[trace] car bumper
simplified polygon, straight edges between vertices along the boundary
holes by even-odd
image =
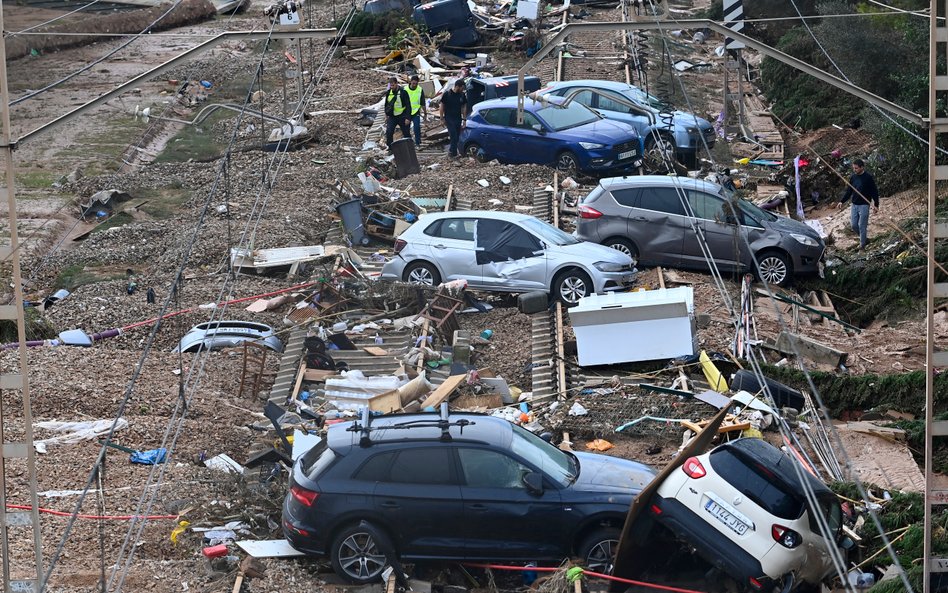
[[[324,555],[328,546],[323,533],[319,530],[305,523],[295,516],[294,509],[295,502],[288,495],[284,502],[281,524],[284,535],[293,548],[305,553],[313,555]]]
[[[592,172],[614,172],[631,171],[639,168],[642,164],[642,155],[640,150],[637,150],[635,155],[621,160],[617,160],[615,150],[590,150],[581,164],[581,168],[585,171]]]
[[[768,590],[776,584],[775,580],[765,574],[759,560],[750,554],[734,542],[723,536],[714,528],[676,499],[655,496],[652,501],[651,512],[655,520],[667,528],[677,537],[693,546],[701,557],[736,580],[741,588]]]
[[[801,276],[817,275],[820,270],[820,265],[825,255],[825,247],[819,246],[792,251],[793,267],[794,275]]]
[[[596,292],[599,293],[609,292],[631,288],[634,284],[638,271],[634,269],[630,272],[618,272],[614,273],[600,272],[594,280]]]
[[[405,268],[408,263],[400,257],[396,256],[384,264],[382,268],[379,276],[381,280],[390,281],[401,281],[403,277]]]

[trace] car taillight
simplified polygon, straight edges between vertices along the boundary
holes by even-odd
[[[763,588],[763,584],[759,581],[756,579],[750,576],[749,581],[750,585],[756,589],[759,590]]]
[[[789,528],[775,524],[772,527],[772,536],[774,540],[785,548],[792,549],[798,546],[802,543],[802,538],[800,534]]]
[[[398,238],[395,242],[393,250],[395,255],[399,254],[402,249],[407,246],[407,241]]]
[[[583,219],[597,219],[603,216],[603,214],[595,209],[589,206],[584,205],[580,205],[578,209],[579,217]]]
[[[687,459],[682,466],[682,470],[692,479],[697,479],[706,475],[706,470],[697,458],[698,457],[692,457]]]
[[[305,489],[297,485],[291,487],[290,492],[293,498],[305,506],[309,507],[313,505],[320,493],[306,489]]]

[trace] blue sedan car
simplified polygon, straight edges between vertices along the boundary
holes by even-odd
[[[475,106],[460,137],[463,153],[483,161],[496,159],[506,163],[530,163],[554,166],[565,175],[574,175],[580,172],[588,174],[617,174],[634,170],[642,166],[643,143],[635,128],[624,123],[607,120],[580,103],[555,97],[545,101],[525,100],[523,125],[517,125],[517,98],[511,97],[481,102]]]
[[[578,102],[593,109],[606,119],[627,123],[635,127],[644,140],[646,167],[655,170],[660,170],[663,164],[662,149],[667,150],[691,168],[695,166],[701,151],[714,146],[716,138],[712,124],[707,120],[692,114],[676,110],[656,97],[634,86],[617,82],[597,80],[576,80],[551,83],[537,93],[550,97],[555,96]]]

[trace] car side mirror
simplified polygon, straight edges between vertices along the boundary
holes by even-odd
[[[544,127],[540,124],[533,124],[532,129],[536,131],[541,136],[546,134],[546,131]]]
[[[527,489],[531,494],[540,496],[543,492],[542,476],[535,472],[528,472],[523,476],[522,480]]]

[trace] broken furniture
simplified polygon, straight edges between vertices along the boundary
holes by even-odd
[[[579,366],[587,366],[674,358],[693,355],[696,348],[696,332],[694,314],[693,290],[690,286],[677,288],[596,295],[581,298],[577,306],[570,310],[570,319],[576,337]]]
[[[454,332],[460,329],[456,316],[457,311],[464,307],[463,293],[455,297],[447,293],[449,289],[442,285],[438,289],[433,298],[416,317],[427,319],[434,323],[436,329],[446,342],[453,340]]]

